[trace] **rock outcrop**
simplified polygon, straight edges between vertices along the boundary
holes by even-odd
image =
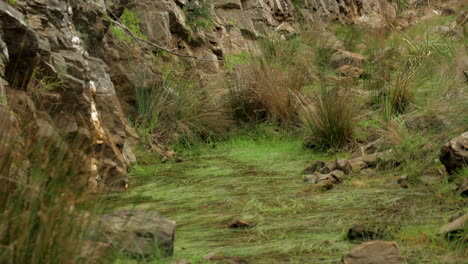
[[[449,174],[453,174],[463,167],[468,165],[468,132],[466,132],[461,135],[451,140],[442,147],[441,152],[439,158],[444,165],[446,169]]]
[[[0,30],[5,61],[2,83],[3,103],[1,108],[12,109],[17,123],[16,127],[30,127],[24,135],[30,137],[36,136],[48,140],[57,140],[57,137],[78,142],[83,151],[87,156],[87,164],[80,164],[84,174],[88,175],[91,186],[96,189],[103,185],[121,187],[125,187],[127,183],[126,177],[127,167],[130,163],[123,154],[125,148],[131,157],[131,129],[128,125],[120,106],[114,85],[110,78],[108,65],[98,56],[102,55],[102,41],[109,24],[105,18],[105,6],[99,2],[33,0],[35,1],[19,1],[13,6],[0,1]],[[93,40],[94,44],[91,48],[85,45],[84,37]],[[3,142],[13,140],[7,137],[1,137]],[[17,133],[15,141],[22,141]],[[14,129],[15,125],[11,125],[6,128]]]

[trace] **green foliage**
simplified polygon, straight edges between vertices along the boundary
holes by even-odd
[[[465,248],[450,243],[435,235],[439,227],[446,223],[445,219],[463,206],[462,198],[456,199],[447,192],[444,199],[438,198],[432,190],[422,185],[413,185],[408,189],[402,189],[395,183],[394,174],[379,170],[380,177],[366,178],[356,173],[329,192],[315,191],[310,185],[304,184],[299,172],[314,160],[334,160],[334,156],[327,156],[323,153],[303,151],[301,139],[290,135],[273,126],[261,125],[257,131],[237,131],[228,141],[220,142],[214,146],[206,146],[201,155],[187,159],[182,163],[160,163],[155,160],[137,165],[130,175],[130,180],[138,183],[135,188],[124,194],[112,194],[105,204],[127,209],[136,206],[143,209],[156,210],[176,221],[178,225],[174,259],[187,259],[195,263],[203,262],[203,256],[215,249],[216,255],[239,257],[251,262],[262,264],[275,263],[280,259],[287,263],[306,263],[320,255],[319,263],[338,263],[344,253],[358,244],[343,239],[344,233],[354,222],[385,229],[398,245],[408,263],[442,263],[448,258],[462,263],[466,256]],[[226,228],[227,224],[237,218],[253,223],[255,227],[243,230]],[[355,181],[366,182],[366,187],[353,186]],[[155,263],[170,263],[174,260],[161,261]]]
[[[140,20],[137,15],[137,14],[127,9],[125,9],[120,19],[121,19],[122,24],[123,24],[137,37],[145,40],[148,38],[141,32],[140,25]],[[113,35],[122,40],[130,44],[134,43],[135,41],[133,37],[126,31],[118,26],[112,23],[110,27],[110,29]]]
[[[233,70],[234,67],[238,65],[242,65],[249,64],[251,60],[250,55],[250,53],[244,51],[236,54],[227,54],[226,59],[226,67],[229,71]]]
[[[9,3],[12,4],[16,4],[17,2],[17,0],[9,0]]]
[[[397,7],[397,9],[400,13],[401,12],[405,10],[409,7],[409,2],[408,4],[407,0],[391,0],[391,2],[396,3]]]
[[[88,175],[83,167],[86,162],[82,157],[65,150],[65,146],[61,146],[54,142],[46,142],[34,138],[35,143],[28,148],[18,148],[18,143],[14,144],[15,148],[8,149],[0,159],[0,193],[0,209],[2,213],[0,220],[0,262],[13,264],[18,263],[91,263],[90,257],[92,250],[88,252],[82,251],[85,247],[84,235],[89,224],[90,216],[78,208],[88,206],[85,201]],[[32,134],[25,131],[25,135]],[[32,135],[29,140],[33,139]]]
[[[212,30],[214,27],[214,23],[213,19],[211,15],[211,7],[213,1],[209,0],[199,2],[192,1],[187,4],[183,9],[187,16],[187,20],[186,23],[191,27],[197,29]]]
[[[138,117],[135,121],[136,126],[140,130],[143,137],[150,135],[157,134],[161,136],[160,140],[164,140],[168,143],[188,147],[198,142],[208,142],[214,139],[223,138],[231,124],[228,111],[225,107],[225,92],[219,88],[204,86],[194,81],[195,79],[190,76],[190,73],[178,72],[173,68],[163,73],[163,78],[160,80],[152,80],[150,86],[144,86],[148,83],[147,76],[136,69],[134,74],[136,86],[134,87]]]
[[[308,133],[308,135],[312,135],[314,143],[318,148],[327,149],[335,149],[349,145],[354,137],[355,118],[354,117],[354,101],[346,92],[337,88],[323,89],[310,99],[306,98],[302,98],[301,103],[301,118],[303,125]]]

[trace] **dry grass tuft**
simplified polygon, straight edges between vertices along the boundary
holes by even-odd
[[[295,94],[300,92],[304,84],[303,75],[297,72],[291,73],[287,73],[273,67],[263,57],[255,58],[253,63],[242,68],[237,71],[234,83],[230,88],[231,96],[231,106],[234,111],[235,119],[247,122],[252,122],[256,123],[266,121],[276,122],[280,124],[290,125],[298,123],[298,112],[297,105],[295,101]]]
[[[6,151],[0,159],[0,170],[2,174],[0,178],[0,209],[2,213],[0,220],[0,263],[87,263],[91,261],[90,255],[83,255],[83,249],[85,241],[84,236],[90,217],[88,213],[78,209],[85,205],[86,198],[87,175],[81,175],[80,170],[85,161],[62,146],[44,141],[38,142],[27,148],[18,149],[18,142],[12,145],[17,147]]]
[[[310,98],[303,97],[299,100],[301,111],[301,118],[303,125],[308,133],[314,138],[317,147],[324,149],[331,148],[338,148],[347,146],[353,141],[355,124],[354,116],[355,112],[354,102],[350,95],[346,92],[342,93],[339,88],[334,88],[327,90],[323,90]]]

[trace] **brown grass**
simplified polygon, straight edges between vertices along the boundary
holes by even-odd
[[[317,146],[323,149],[344,147],[348,145],[352,142],[354,137],[355,121],[354,115],[355,111],[354,102],[348,92],[340,92],[340,88],[333,88],[331,89],[324,89],[310,98],[302,97],[300,101],[301,114],[300,116],[304,127],[308,134],[312,136]]]
[[[304,75],[297,71],[289,72],[285,72],[274,67],[263,57],[257,57],[251,64],[239,69],[235,74],[235,79],[230,88],[231,94],[231,105],[234,111],[235,117],[238,120],[257,123],[257,122],[270,121],[286,125],[297,124],[299,120],[295,94],[300,92],[303,87],[305,82]]]
[[[89,214],[77,209],[85,204],[87,180],[86,174],[82,175],[79,168],[86,164],[84,160],[68,151],[64,145],[53,143],[35,138],[35,143],[27,147],[19,147],[19,141],[3,146],[6,154],[0,157],[0,194],[0,209],[2,213],[0,220],[0,263],[89,263],[90,259],[82,254],[82,247],[85,241],[84,235],[89,219]]]

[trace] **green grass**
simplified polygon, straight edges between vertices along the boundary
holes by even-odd
[[[313,191],[302,180],[301,171],[313,160],[332,160],[334,156],[304,151],[299,140],[282,132],[272,133],[266,136],[262,134],[233,136],[230,140],[202,150],[200,155],[191,157],[180,164],[170,163],[161,164],[146,158],[144,164],[137,165],[132,172],[130,180],[135,183],[128,193],[108,196],[106,201],[110,211],[116,208],[132,208],[156,210],[177,222],[177,229],[174,259],[186,258],[198,263],[203,255],[214,252],[220,255],[243,257],[254,263],[337,263],[343,254],[357,244],[344,239],[345,230],[355,223],[365,223],[384,228],[389,238],[397,241],[408,263],[420,263],[421,258],[428,263],[441,263],[441,259],[448,258],[460,261],[468,254],[463,249],[446,243],[434,234],[448,217],[460,208],[460,199],[451,196],[440,200],[433,190],[420,186],[413,186],[409,189],[400,189],[393,174],[381,173],[386,176],[369,179],[359,176],[352,177],[328,192]],[[255,223],[255,228],[243,230],[233,230],[226,228],[226,224],[235,219],[241,219]],[[365,186],[354,187],[354,181],[363,181]],[[156,260],[150,263],[169,263],[169,260]],[[430,251],[437,245],[443,245],[436,251]]]

